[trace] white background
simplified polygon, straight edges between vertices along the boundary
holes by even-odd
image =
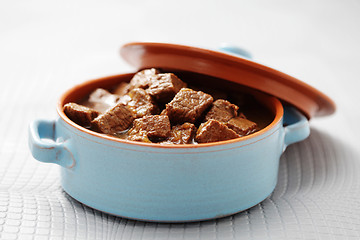
[[[57,239],[91,238],[104,239],[177,239],[186,238],[199,239],[360,239],[360,155],[358,150],[360,129],[359,92],[360,58],[360,2],[355,0],[284,1],[167,1],[7,1],[1,0],[0,5],[0,165],[0,239],[7,239]],[[329,95],[337,104],[337,112],[333,116],[311,120],[312,132],[310,139],[290,147],[281,159],[278,185],[272,197],[246,212],[220,220],[189,224],[153,224],[126,220],[94,211],[73,200],[61,190],[57,166],[37,162],[30,155],[27,146],[27,126],[31,120],[39,118],[52,119],[56,117],[55,105],[60,94],[73,85],[90,79],[134,70],[119,57],[120,45],[131,41],[153,41],[179,43],[215,48],[224,42],[232,43],[248,49],[257,60],[300,79]]]

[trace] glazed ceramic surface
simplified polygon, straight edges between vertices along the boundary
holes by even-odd
[[[61,166],[61,176],[62,186],[66,192],[79,201],[101,211],[129,218],[153,221],[178,222],[202,220],[226,216],[246,209],[264,200],[273,190],[276,184],[280,156],[289,144],[305,139],[309,134],[309,126],[306,118],[293,108],[286,108],[284,116],[282,104],[275,98],[259,94],[260,98],[271,108],[275,116],[274,121],[264,129],[254,134],[241,138],[215,143],[192,145],[166,145],[132,142],[96,133],[76,125],[67,118],[61,109],[62,105],[71,99],[71,95],[80,90],[78,86],[71,93],[65,93],[58,106],[59,118],[55,121],[39,120],[32,123],[29,129],[29,143],[32,154],[38,161],[55,163]],[[85,83],[81,89],[90,88],[102,81],[111,84],[116,78],[111,78]],[[284,121],[288,124],[285,128]]]
[[[313,117],[331,115],[336,109],[334,102],[327,96],[323,93],[309,85],[291,76],[250,59],[252,55],[245,50],[234,46],[223,46],[220,51],[216,51],[208,49],[176,44],[147,42],[133,42],[124,45],[120,52],[123,58],[131,65],[138,69],[143,69],[152,67],[156,68],[173,70],[174,69],[199,73],[229,81],[262,91],[278,98],[294,106],[298,109],[309,119]]]

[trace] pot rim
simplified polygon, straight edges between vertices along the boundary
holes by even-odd
[[[208,147],[212,147],[217,146],[245,141],[250,139],[255,138],[274,128],[283,118],[284,110],[282,104],[279,99],[261,92],[256,93],[268,98],[269,102],[265,103],[267,104],[274,107],[274,118],[271,123],[264,128],[259,131],[243,137],[234,139],[216,142],[209,143],[191,144],[170,144],[148,143],[127,140],[96,132],[85,128],[77,124],[68,118],[64,112],[63,107],[66,102],[66,98],[71,95],[88,85],[93,84],[97,82],[104,81],[123,76],[132,74],[134,73],[125,73],[121,74],[108,76],[86,81],[76,85],[72,87],[63,93],[59,99],[57,103],[57,112],[61,119],[72,127],[86,134],[88,134],[98,138],[105,139],[114,142],[144,147],[164,148],[171,149],[183,149],[181,148],[190,149]]]

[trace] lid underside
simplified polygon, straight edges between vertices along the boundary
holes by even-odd
[[[121,49],[121,56],[130,64],[138,69],[152,68],[157,68],[174,69],[182,71],[188,71],[203,74],[241,84],[256,89],[274,96],[294,106],[304,113],[308,119],[317,116],[326,116],[332,114],[335,110],[335,105],[331,99],[316,89],[301,81],[284,73],[247,59],[242,58],[220,52],[188,46],[162,43],[134,42],[124,45]]]

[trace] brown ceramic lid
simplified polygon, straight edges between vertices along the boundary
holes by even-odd
[[[135,42],[124,45],[121,49],[121,56],[130,64],[138,69],[150,68],[152,67],[156,68],[173,69],[184,71],[189,71],[208,75],[241,84],[270,94],[294,106],[304,113],[308,119],[317,116],[325,116],[334,113],[335,109],[335,105],[333,101],[323,93],[303,82],[293,77],[281,72],[253,61],[233,55],[211,50],[188,46],[173,44],[141,42]]]

